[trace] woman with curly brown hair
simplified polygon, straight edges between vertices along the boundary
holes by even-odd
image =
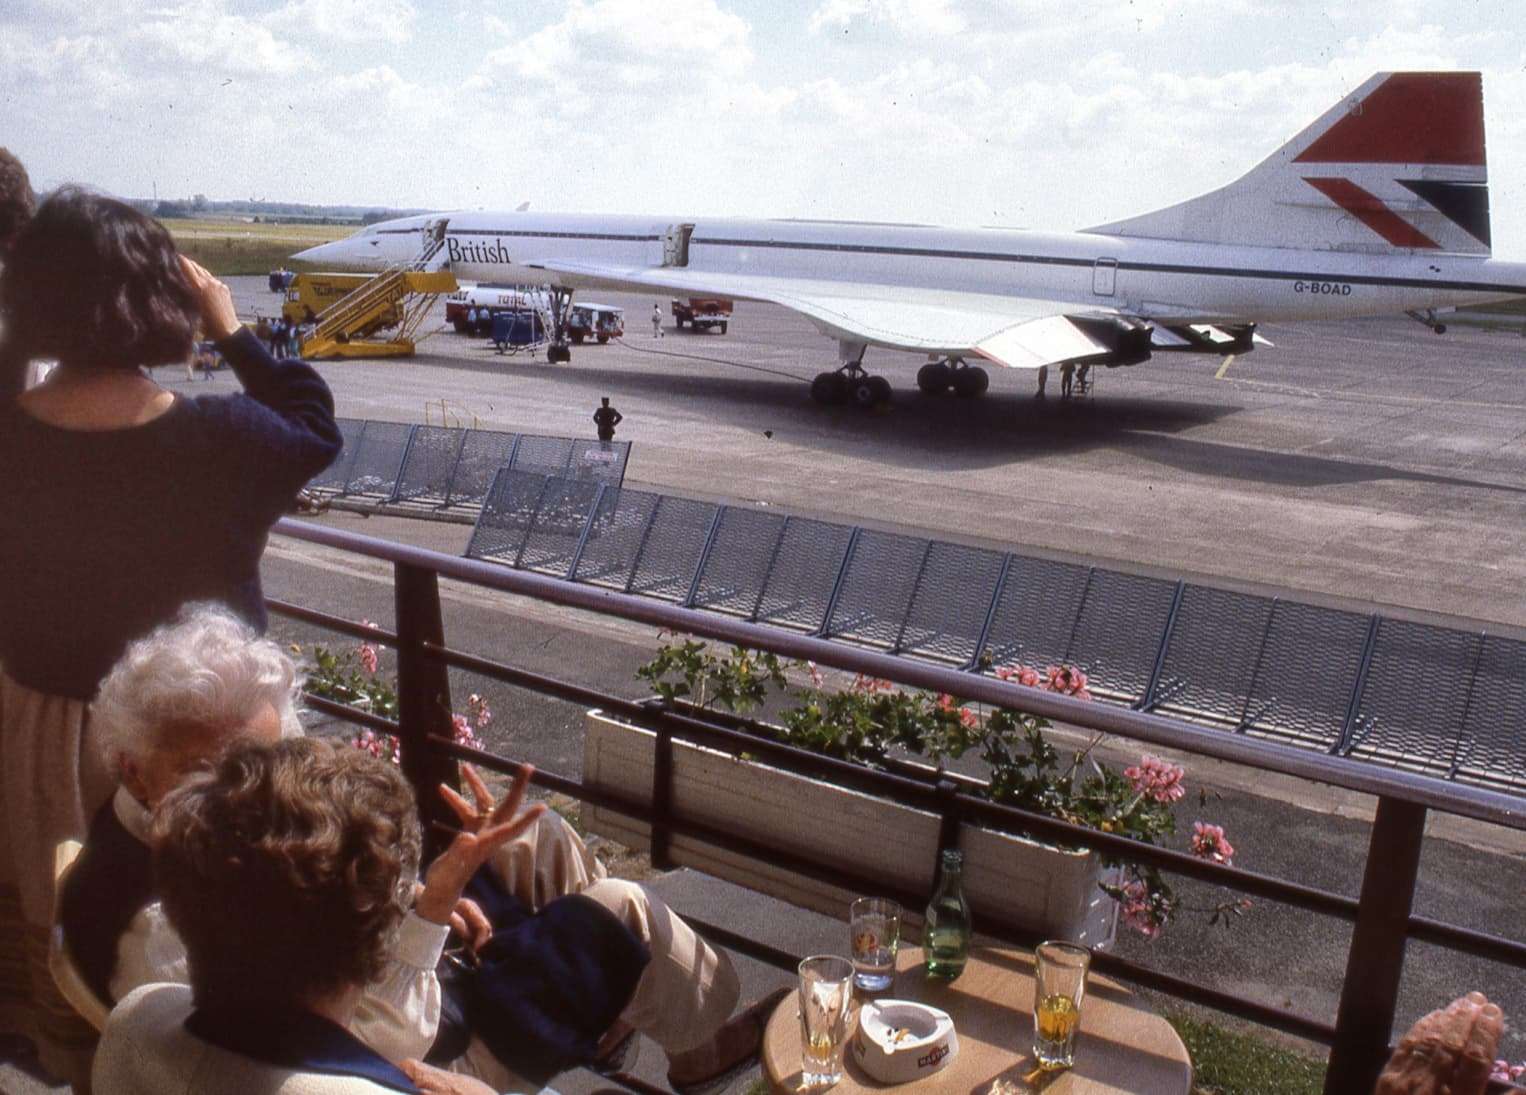
[[[349,1032],[363,994],[386,970],[413,896],[421,843],[412,790],[396,768],[363,752],[312,739],[291,738],[272,745],[243,745],[225,754],[212,772],[194,775],[161,802],[152,826],[154,869],[164,911],[187,948],[190,985],[153,984],[137,989],[117,1005],[104,1031],[94,1067],[94,1089],[114,1095],[157,1095],[176,1091],[305,1095],[418,1090],[408,1076]],[[517,798],[475,834],[462,834],[429,872],[450,871],[461,884],[497,849],[536,820],[537,812],[519,811]],[[464,1079],[462,1090],[482,1090]]]
[[[182,605],[199,600],[220,602],[263,631],[265,616],[258,566],[268,532],[306,481],[333,460],[341,445],[328,388],[313,369],[300,361],[276,362],[239,323],[227,287],[179,254],[165,228],[123,203],[68,187],[51,195],[16,237],[0,277],[0,363],[11,370],[41,358],[59,362],[44,384],[0,401],[0,950],[0,999],[22,1002],[0,1024],[34,1036],[46,1067],[66,1070],[89,1032],[70,1022],[45,970],[46,934],[52,907],[52,853],[59,840],[84,837],[88,820],[110,793],[113,783],[88,739],[87,703],[128,641],[175,617]],[[217,343],[245,390],[192,399],[159,388],[144,369],[188,359],[199,328]]]

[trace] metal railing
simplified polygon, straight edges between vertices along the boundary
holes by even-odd
[[[1314,604],[1294,596],[1252,594],[1205,584],[972,546],[605,483],[603,487],[518,463],[502,473],[482,506],[467,555],[579,583],[591,584],[978,673],[1009,663],[1079,665],[1096,697],[1220,730],[1517,793],[1526,792],[1526,742],[1512,732],[1526,723],[1526,639],[1480,624],[1466,629]]]
[[[630,454],[629,441],[602,442],[575,438],[373,420],[338,418],[344,446],[332,465],[308,482],[308,491],[383,505],[419,507],[442,511],[477,512],[491,495],[499,471],[509,469],[617,485],[623,481]]]
[[[1328,1095],[1370,1092],[1388,1052],[1408,941],[1426,942],[1526,970],[1526,944],[1413,913],[1426,814],[1433,810],[1526,831],[1526,799],[1203,728],[1151,713],[1092,703],[807,635],[304,523],[283,520],[276,532],[304,541],[387,561],[394,566],[396,633],[295,605],[271,601],[272,611],[348,635],[396,647],[401,712],[396,724],[324,700],[308,700],[318,710],[399,736],[402,768],[419,790],[454,782],[456,758],[506,773],[518,770],[516,762],[452,742],[448,670],[455,667],[545,695],[608,711],[656,733],[652,800],[635,802],[558,773],[537,769],[533,780],[541,787],[651,823],[653,863],[663,867],[673,835],[683,836],[847,888],[880,892],[885,881],[858,877],[844,864],[785,854],[715,827],[700,825],[672,809],[672,753],[676,742],[751,754],[781,768],[834,781],[938,814],[947,840],[956,840],[961,824],[973,822],[1073,845],[1345,921],[1353,925],[1338,1009],[1333,1021],[1249,1000],[1109,953],[1095,955],[1096,968],[1121,979],[1326,1045],[1331,1050],[1324,1089]],[[1361,891],[1357,898],[1197,858],[975,798],[959,782],[896,766],[882,772],[802,751],[751,731],[746,721],[622,698],[447,646],[438,583],[440,577],[880,677],[1131,739],[1377,796]],[[796,957],[712,925],[696,924],[720,944],[785,967]],[[982,919],[981,932],[1025,945],[1036,942],[1020,925]],[[433,794],[420,793],[420,809],[432,827],[449,826],[443,805]],[[926,895],[889,892],[915,908]],[[635,1090],[652,1089],[625,1076]]]

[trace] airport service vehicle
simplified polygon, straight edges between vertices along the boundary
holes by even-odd
[[[547,332],[542,312],[534,309],[502,310],[493,314],[490,337],[498,353],[511,355],[523,352],[532,352],[547,342]]]
[[[411,261],[429,248],[461,278],[548,281],[556,302],[550,360],[569,360],[563,318],[576,289],[612,289],[767,301],[796,310],[838,343],[838,368],[818,374],[810,387],[817,400],[876,404],[889,396],[890,384],[862,366],[869,345],[928,354],[917,380],[923,391],[979,395],[990,378],[971,358],[1022,370],[1062,364],[1121,366],[1142,363],[1159,351],[1232,356],[1255,348],[1257,322],[1324,319],[1438,309],[1526,295],[1526,265],[1491,257],[1481,75],[1465,73],[1379,73],[1239,179],[1221,188],[1154,212],[1069,234],[832,222],[474,212],[396,219],[302,253],[303,260],[380,268]]]
[[[372,274],[330,272],[314,273],[302,272],[292,276],[286,288],[281,314],[287,321],[300,324],[313,322],[330,307],[374,279]],[[350,336],[364,338],[380,330],[397,326],[402,320],[401,304],[395,304],[374,314],[363,329],[352,332]]]
[[[623,310],[609,305],[585,302],[572,305],[567,318],[567,335],[574,344],[580,344],[587,339],[592,338],[602,345],[612,338],[624,336]]]
[[[670,303],[676,326],[681,330],[687,322],[694,331],[707,330],[717,325],[723,335],[727,332],[734,305],[733,301],[720,298],[691,297],[684,300],[675,298]]]
[[[453,326],[457,333],[467,333],[469,328],[468,315],[471,309],[487,310],[492,316],[503,310],[520,311],[525,309],[548,310],[551,306],[551,297],[543,287],[524,285],[468,285],[450,294],[446,297],[445,320]]]

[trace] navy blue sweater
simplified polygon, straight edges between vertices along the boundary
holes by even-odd
[[[247,328],[218,345],[244,387],[243,394],[177,398],[165,413],[143,426],[106,431],[77,431],[50,426],[28,415],[12,400],[0,401],[0,665],[17,681],[41,692],[87,700],[130,641],[173,618],[185,603],[201,599],[222,602],[263,632],[266,620],[258,567],[269,529],[290,506],[297,491],[337,456],[342,444],[328,387],[314,369],[299,360],[275,361]]]

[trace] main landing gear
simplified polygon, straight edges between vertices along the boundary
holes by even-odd
[[[918,387],[927,395],[936,396],[950,389],[960,397],[973,398],[982,394],[988,389],[990,381],[989,375],[983,367],[967,365],[962,358],[951,357],[946,359],[930,361],[919,369],[917,376]]]
[[[867,409],[890,402],[893,388],[885,378],[868,374],[856,362],[845,365],[838,370],[820,373],[813,380],[811,386],[811,396],[817,402],[828,405],[849,403]]]
[[[572,356],[568,336],[568,330],[572,297],[572,290],[554,286],[550,289],[552,326],[550,343],[546,349],[546,359],[548,363],[570,363]]]
[[[841,342],[840,356],[843,363],[839,370],[819,373],[811,383],[811,396],[815,401],[827,405],[850,403],[865,410],[888,404],[892,395],[891,385],[883,377],[870,375],[861,366],[866,347],[863,343]]]

